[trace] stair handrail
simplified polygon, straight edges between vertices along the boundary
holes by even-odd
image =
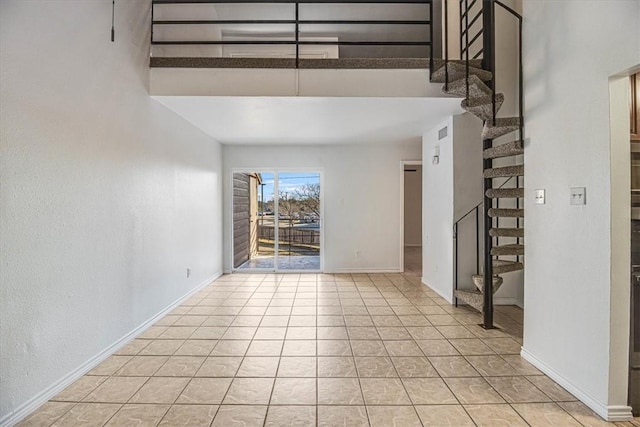
[[[459,281],[458,254],[458,232],[459,224],[473,212],[475,211],[476,227],[475,226],[476,233],[475,244],[476,266],[476,274],[479,274],[480,270],[480,263],[479,238],[480,233],[479,214],[479,208],[485,202],[480,202],[457,220],[455,222],[453,226],[454,252],[454,289],[458,290]],[[501,189],[514,178],[515,178],[518,183],[518,177],[511,177],[505,180],[497,189]],[[458,299],[455,297],[455,306],[458,307]]]
[[[454,226],[460,222],[472,212],[483,204],[483,202],[480,202],[465,214],[455,221]],[[518,178],[517,177],[511,176],[498,187],[497,186],[497,190],[502,188],[509,182],[514,178]],[[455,239],[455,234],[454,237]]]

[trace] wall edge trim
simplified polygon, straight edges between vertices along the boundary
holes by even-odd
[[[520,356],[530,363],[572,394],[602,418],[607,421],[628,421],[633,419],[631,407],[627,406],[611,405],[607,405],[592,396],[575,385],[542,360],[522,347]]]
[[[81,365],[17,407],[0,419],[0,427],[11,426],[21,421],[60,392],[106,359],[136,336],[151,326],[158,320],[163,317],[193,295],[223,275],[221,272],[216,272],[193,289],[167,306],[158,313],[128,333],[123,336],[103,350],[86,361]]]

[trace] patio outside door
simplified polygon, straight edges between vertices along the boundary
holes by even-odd
[[[233,173],[233,265],[235,271],[279,271],[298,272],[321,271],[321,177],[319,172],[271,172],[241,171]]]

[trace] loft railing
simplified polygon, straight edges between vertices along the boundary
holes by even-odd
[[[254,52],[236,52],[234,58],[285,58],[295,62],[295,67],[300,67],[300,63],[310,46],[324,46],[339,50],[338,59],[343,57],[342,51],[348,52],[348,57],[366,59],[416,58],[429,59],[432,66],[434,53],[433,44],[434,37],[433,0],[345,0],[341,1],[311,0],[152,0],[151,44],[153,49],[188,47],[199,48],[203,52],[209,48],[211,52],[197,56],[216,57],[229,57],[228,49],[233,46],[255,46]],[[269,46],[276,52],[268,52]]]
[[[469,69],[471,60],[481,59],[483,69],[492,72],[492,79],[486,83],[492,92],[493,107],[492,118],[495,124],[496,116],[496,84],[497,80],[496,69],[496,6],[507,12],[518,21],[518,115],[520,119],[519,138],[524,140],[523,98],[522,33],[522,16],[499,0],[459,0],[458,53],[452,53],[449,44],[449,18],[452,12],[448,1],[444,0],[444,38],[443,57],[445,76],[445,90],[447,90],[450,82],[448,67],[449,62],[453,60],[461,60],[465,62],[466,95],[469,99]],[[474,211],[476,219],[476,273],[480,271],[480,246],[478,242],[482,238],[484,296],[483,307],[483,327],[488,329],[493,328],[493,258],[490,254],[495,239],[488,234],[494,223],[494,219],[489,216],[489,211],[493,206],[494,201],[487,196],[487,190],[493,188],[492,178],[485,178],[483,182],[484,198],[482,202],[457,221],[454,226],[455,246],[455,288],[458,289],[458,230],[460,222]],[[483,159],[483,170],[493,168],[493,159]],[[483,140],[483,149],[493,148],[493,139]],[[479,209],[481,205],[483,211],[481,225]],[[520,187],[520,179],[516,176],[516,187]],[[520,200],[516,198],[516,207],[520,209]],[[520,218],[516,218],[517,227],[520,227]],[[499,202],[496,198],[496,207],[499,208]],[[499,226],[497,217],[494,225]],[[519,237],[517,243],[521,242]]]

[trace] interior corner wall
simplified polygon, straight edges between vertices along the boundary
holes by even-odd
[[[400,260],[403,237],[400,231],[401,216],[402,160],[418,160],[422,157],[420,139],[376,145],[367,144],[271,146],[225,145],[223,149],[225,206],[224,233],[224,265],[226,273],[232,271],[232,215],[229,207],[233,205],[230,181],[232,171],[265,171],[294,172],[300,170],[316,170],[322,173],[323,198],[322,202],[324,238],[324,272],[330,273],[351,272],[398,272],[403,270]]]
[[[150,1],[116,1],[115,42],[110,42],[111,1],[5,0],[0,2],[0,195],[1,199],[0,342],[0,424],[11,423],[46,400],[113,350],[126,336],[221,272],[222,216],[221,145],[149,97],[148,76]],[[186,268],[191,268],[191,277],[187,278]]]
[[[628,210],[630,206],[612,206],[609,100],[609,77],[640,63],[640,2],[620,1],[523,2],[524,21],[525,127],[525,197],[526,223],[525,306],[523,355],[604,417],[611,417],[618,410],[629,416],[625,394],[611,391],[610,366],[626,348],[612,348],[610,328],[613,310],[620,310],[628,315],[629,307],[612,302],[612,250],[612,209]],[[587,204],[582,206],[570,205],[570,187],[585,187]],[[546,189],[546,205],[533,205],[534,189]],[[629,164],[621,164],[614,167],[629,168]]]
[[[449,302],[453,302],[453,259],[454,253],[453,240],[454,206],[454,170],[453,147],[453,116],[423,135],[423,209],[423,221],[422,282],[428,286]],[[444,138],[439,139],[439,131],[446,128],[447,134]],[[432,158],[438,153],[438,162],[434,165]]]

